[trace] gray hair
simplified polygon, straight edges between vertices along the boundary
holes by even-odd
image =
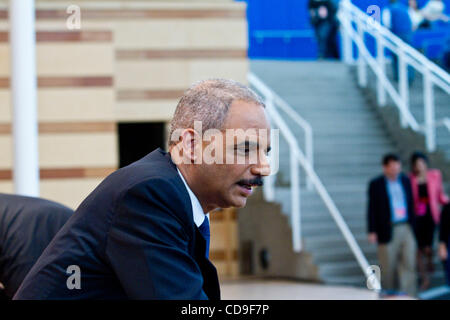
[[[225,120],[232,103],[237,100],[256,104],[265,107],[264,103],[260,97],[248,87],[240,83],[233,80],[223,79],[210,79],[194,83],[184,94],[177,105],[173,118],[170,123],[169,146],[177,143],[179,141],[172,141],[172,135],[177,129],[194,128],[194,121],[201,121],[203,134],[206,130],[213,129],[222,129]]]

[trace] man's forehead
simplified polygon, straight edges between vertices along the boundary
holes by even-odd
[[[254,103],[242,101],[235,101],[231,105],[226,119],[223,128],[226,129],[241,129],[245,130],[250,129],[265,129],[270,130],[270,125],[266,115],[265,110],[261,105]]]

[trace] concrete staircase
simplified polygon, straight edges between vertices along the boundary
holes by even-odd
[[[360,245],[370,264],[377,264],[376,247],[368,243],[367,238],[366,218],[367,184],[371,178],[381,173],[381,158],[384,153],[397,151],[394,141],[388,135],[376,111],[368,106],[362,92],[357,87],[348,67],[338,62],[251,61],[251,70],[288,103],[312,125],[314,136],[314,163],[315,169]],[[301,201],[302,214],[301,227],[304,247],[312,256],[319,269],[319,277],[324,283],[366,286],[366,280],[343,236],[317,193],[302,188]],[[289,148],[280,136],[280,174],[277,182],[276,201],[280,203],[284,214],[290,215],[289,164]],[[304,132],[285,116],[285,120],[298,138],[299,144],[303,147]],[[439,269],[437,282],[442,278],[442,273]],[[301,171],[302,186],[305,184],[304,175]]]
[[[388,132],[390,132],[400,146],[400,154],[405,160],[409,157],[411,153],[417,150],[426,150],[424,133],[419,132],[415,132],[408,128],[402,128],[399,124],[400,120],[398,118],[399,112],[391,98],[387,95],[386,107],[379,108],[377,104],[376,89],[376,75],[368,68],[368,87],[362,90],[367,98],[368,103],[376,108],[382,119]],[[448,129],[443,126],[436,127],[436,151],[428,154],[432,167],[440,169],[443,175],[444,188],[450,194],[450,133]],[[414,80],[409,86],[410,109],[412,114],[420,125],[424,125],[423,88],[423,77],[419,72],[415,72]],[[438,87],[434,86],[434,98],[435,114],[437,122],[445,117],[450,118],[450,96]],[[395,87],[399,84],[392,81],[392,68],[389,64],[387,67],[387,75]],[[354,81],[357,81],[357,72],[356,67],[351,67]]]
[[[420,73],[416,71],[412,82],[409,87],[410,111],[420,125],[424,125],[424,116],[423,77]],[[433,88],[436,120],[446,117],[450,118],[450,96],[440,88],[435,86]],[[450,133],[446,127],[441,126],[436,128],[436,141],[437,149],[443,152],[450,165]],[[369,94],[375,98],[376,88],[376,76],[372,71],[368,69],[368,84]],[[388,64],[386,69],[388,77],[392,80],[392,66]],[[387,105],[395,105],[391,98],[387,94]],[[394,81],[394,85],[397,86],[397,85]]]

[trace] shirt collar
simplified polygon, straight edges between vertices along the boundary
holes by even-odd
[[[198,228],[204,222],[205,216],[209,219],[209,213],[205,215],[198,199],[192,191],[185,180],[178,168],[177,167],[177,171],[183,182],[188,192],[191,202],[193,212],[193,216],[194,222]]]
[[[386,176],[384,176],[385,181],[388,183],[399,183],[401,180],[400,173],[395,180],[391,180]]]

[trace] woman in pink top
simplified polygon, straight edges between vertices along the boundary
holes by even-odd
[[[417,263],[422,282],[421,289],[426,290],[430,284],[429,273],[434,272],[433,259],[433,244],[434,234],[436,227],[439,223],[440,219],[441,205],[446,204],[448,199],[443,190],[441,174],[439,170],[435,169],[428,169],[428,159],[423,153],[415,152],[411,157],[411,167],[412,171],[410,177],[416,215],[416,235],[418,246]]]

